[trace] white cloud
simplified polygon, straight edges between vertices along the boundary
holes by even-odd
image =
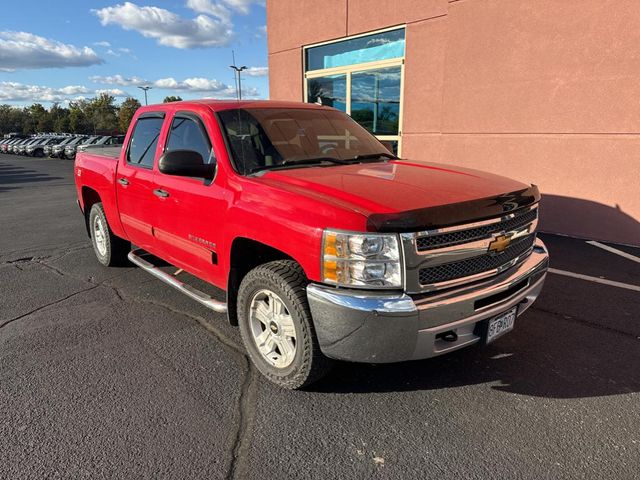
[[[86,87],[82,86],[67,86],[57,90],[60,94],[67,95],[73,95],[84,94],[89,93],[89,91]]]
[[[215,79],[210,79],[198,77],[187,78],[183,80],[177,80],[172,77],[163,78],[151,81],[146,80],[139,77],[125,77],[119,74],[110,76],[93,76],[89,79],[95,83],[108,85],[127,86],[140,86],[147,85],[153,88],[169,90],[179,92],[189,92],[206,94],[210,97],[227,98],[235,98],[236,94],[235,87],[226,84]],[[243,96],[250,97],[257,97],[259,93],[257,89],[253,87],[243,87]]]
[[[231,12],[223,5],[219,3],[216,3],[210,0],[187,0],[187,7],[194,11],[198,13],[210,15],[217,17],[226,22],[230,22]]]
[[[87,98],[82,95],[97,95],[101,93],[107,93],[116,97],[127,97],[127,93],[120,89],[92,90],[84,86],[76,85],[72,85],[59,88],[44,86],[23,84],[16,82],[0,82],[0,101],[19,102],[64,102],[70,100],[76,100],[80,98]]]
[[[139,77],[126,77],[119,75],[107,76],[93,76],[89,77],[90,81],[94,83],[101,84],[115,85],[122,86],[132,86],[143,85],[148,83],[147,81]]]
[[[242,73],[252,77],[258,77],[267,76],[268,74],[268,67],[250,67]]]
[[[243,14],[248,14],[251,5],[254,4],[262,6],[265,6],[265,0],[223,0],[228,6],[239,12]]]
[[[93,92],[97,95],[103,94],[107,94],[116,97],[130,97],[130,95],[126,92],[121,89],[98,89]]]
[[[244,15],[248,14],[252,4],[255,4],[265,6],[265,0],[220,0],[216,1],[212,0],[187,0],[187,7],[198,13],[201,13],[215,16],[222,19],[230,19],[230,9]]]
[[[126,30],[134,30],[146,37],[156,39],[160,45],[169,46],[182,49],[193,48],[216,47],[226,45],[232,35],[232,25],[223,18],[215,18],[205,15],[199,15],[193,19],[186,19],[168,10],[153,6],[145,6],[141,7],[131,2],[126,3],[91,11],[99,18],[102,25],[116,25]]]
[[[59,68],[78,66],[87,66],[104,63],[90,47],[78,47],[25,32],[0,31],[0,70],[9,71],[24,69]]]
[[[104,48],[111,47],[111,46],[110,42],[106,41],[97,41],[99,42],[94,42],[93,45],[101,47],[106,47]]]

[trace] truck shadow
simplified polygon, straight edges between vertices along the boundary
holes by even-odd
[[[373,393],[430,390],[465,387],[484,384],[495,390],[529,396],[561,399],[608,396],[640,391],[640,382],[636,369],[640,362],[637,340],[628,342],[629,349],[625,352],[617,341],[612,339],[608,342],[600,338],[600,349],[578,344],[568,346],[566,340],[560,341],[550,333],[546,342],[531,344],[531,330],[539,327],[523,324],[536,322],[535,311],[520,319],[520,332],[499,340],[494,345],[483,348],[471,348],[433,359],[397,364],[371,365],[339,363],[331,374],[319,383],[311,387],[313,391],[331,393]],[[609,358],[614,351],[617,359]],[[606,350],[609,355],[601,355]]]
[[[637,370],[640,363],[640,325],[636,322],[640,315],[640,297],[636,292],[556,275],[549,273],[544,289],[537,302],[517,320],[515,330],[485,347],[473,347],[432,359],[396,364],[372,365],[344,363],[340,362],[329,376],[311,388],[319,392],[349,393],[413,391],[486,385],[495,390],[535,397],[556,398],[586,398],[640,392],[640,375]],[[602,275],[610,276],[611,271],[602,271]]]
[[[618,204],[613,207],[604,204],[589,200],[550,194],[544,194],[541,199],[539,231],[569,234],[576,237],[607,241],[617,243],[633,243],[638,244],[640,240],[640,222],[622,210]]]

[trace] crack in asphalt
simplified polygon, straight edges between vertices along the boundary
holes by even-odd
[[[103,285],[99,284],[95,284],[90,287],[76,292],[75,292],[64,297],[39,307],[28,312],[13,318],[0,324],[0,329],[2,329],[8,325],[14,322],[29,316],[45,309],[63,302],[73,297],[86,292],[93,290]]]
[[[125,294],[117,287],[108,282],[137,268],[130,268],[106,279],[99,283],[62,270],[46,262],[45,260],[58,260],[78,249],[67,251],[55,259],[51,256],[25,257],[6,262],[7,264],[32,263],[51,270],[61,276],[67,276],[93,285],[37,308],[10,320],[0,325],[0,329],[7,325],[50,307],[63,302],[73,297],[101,287],[107,288],[112,291],[119,300],[125,302],[129,299],[136,302],[150,304],[167,310],[175,314],[185,316],[198,324],[223,345],[231,354],[237,364],[241,366],[244,376],[240,389],[237,407],[238,421],[236,430],[229,434],[229,461],[226,479],[240,479],[245,478],[248,465],[249,450],[255,415],[255,406],[258,393],[257,374],[249,359],[245,349],[209,322],[203,317],[175,308],[170,305],[150,299]]]
[[[234,480],[246,478],[251,439],[255,417],[256,402],[258,395],[258,386],[256,372],[246,355],[247,368],[244,381],[241,387],[238,409],[240,418],[238,427],[233,444],[232,453],[232,459],[227,478]]]
[[[66,274],[57,268],[44,262],[43,260],[39,259],[34,262],[52,271],[60,276],[66,276]]]
[[[0,254],[0,265],[5,264],[11,264],[14,262],[26,259],[45,258],[52,258],[54,254],[61,253],[61,256],[54,259],[62,258],[67,255],[78,251],[87,249],[92,247],[90,245],[86,245],[86,241],[81,244],[79,243],[71,245],[66,248],[62,248],[58,245],[53,244],[49,244],[31,247],[26,249],[20,249]],[[32,252],[43,253],[48,253],[45,255],[32,255],[16,259],[4,260],[2,259],[9,258],[14,255],[28,255]]]
[[[32,257],[23,257],[12,260],[6,262],[4,263],[8,264],[27,263],[33,261],[36,257],[30,256]]]
[[[238,401],[238,424],[236,430],[230,436],[230,459],[226,478],[235,480],[245,478],[248,465],[249,449],[251,442],[251,435],[255,418],[255,407],[258,394],[258,378],[244,347],[238,344],[202,317],[173,307],[164,303],[149,299],[136,297],[120,293],[118,288],[112,285],[106,284],[102,286],[115,290],[120,297],[124,297],[140,303],[147,303],[167,310],[175,314],[185,316],[197,323],[221,343],[230,352],[242,369],[244,374],[244,379],[241,385]]]

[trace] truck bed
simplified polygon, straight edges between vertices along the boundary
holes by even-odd
[[[98,146],[92,147],[91,145],[87,145],[78,150],[78,153],[82,152],[89,154],[93,156],[98,156],[108,158],[116,161],[119,157],[123,146],[106,147],[102,147]]]

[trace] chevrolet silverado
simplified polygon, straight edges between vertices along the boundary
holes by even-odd
[[[204,100],[145,106],[136,112],[122,147],[78,151],[74,169],[78,200],[97,260],[107,266],[131,262],[214,311],[226,313],[230,323],[238,326],[249,357],[262,375],[284,388],[301,388],[321,378],[335,360],[382,363],[429,358],[475,344],[486,344],[515,328],[515,319],[529,307],[541,291],[548,266],[548,251],[536,235],[539,196],[538,187],[480,171],[401,158],[390,153],[374,136],[342,112],[326,106],[268,101],[228,101]],[[203,287],[195,288],[182,271],[226,292],[224,302]]]

